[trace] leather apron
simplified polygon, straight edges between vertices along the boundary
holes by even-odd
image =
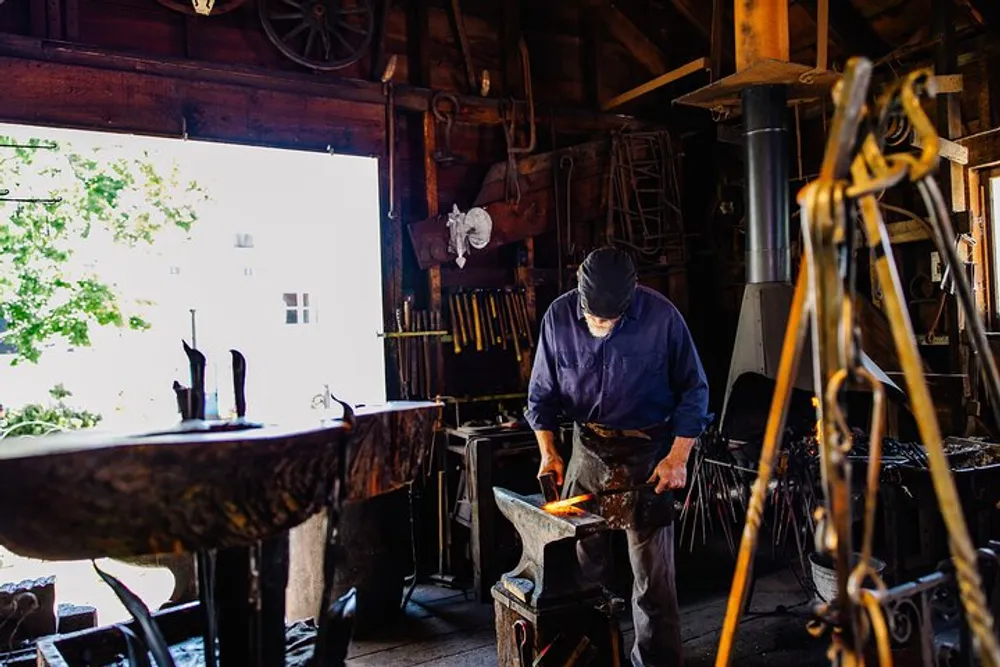
[[[672,442],[671,428],[658,427],[653,429],[622,431],[603,428],[597,425],[574,424],[572,452],[565,476],[562,498],[638,486],[646,483],[658,462],[669,452]],[[579,507],[606,518],[611,528],[624,530],[633,529],[642,531],[669,526],[674,518],[674,499],[671,491],[657,495],[652,487],[633,491],[596,496]]]

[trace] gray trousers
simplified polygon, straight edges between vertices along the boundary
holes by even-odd
[[[672,524],[666,527],[643,531],[632,529],[626,530],[629,558],[634,578],[632,594],[632,605],[635,640],[630,656],[633,667],[682,667],[682,646],[679,607],[676,589],[674,561],[674,532]],[[591,580],[596,579],[606,584],[610,574],[610,557],[608,534],[599,534],[580,541],[577,546],[577,553],[583,576]]]

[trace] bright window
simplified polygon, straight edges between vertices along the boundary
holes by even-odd
[[[120,146],[139,155],[144,151],[167,168],[175,162],[182,178],[198,182],[211,198],[189,234],[176,230],[163,234],[149,248],[127,249],[91,244],[78,251],[78,261],[97,268],[105,282],[117,285],[129,307],[140,307],[151,328],[143,333],[104,327],[92,330],[92,347],[72,350],[63,344],[46,348],[39,363],[8,367],[8,357],[0,357],[4,406],[48,400],[48,390],[60,382],[73,393],[73,403],[105,416],[105,425],[118,421],[161,426],[178,418],[172,382],[189,383],[189,369],[180,340],[193,341],[208,359],[207,391],[218,395],[218,412],[224,417],[233,407],[230,348],[239,350],[247,357],[247,418],[278,421],[300,412],[311,414],[312,399],[328,387],[337,397],[354,404],[385,402],[384,346],[381,338],[383,311],[378,164],[375,158],[97,133],[0,125],[0,135],[71,142],[79,153],[103,146]]]

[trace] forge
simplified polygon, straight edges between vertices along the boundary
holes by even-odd
[[[530,664],[543,653],[557,665],[575,655],[577,660],[588,655],[594,664],[618,665],[623,658],[618,616],[625,601],[607,596],[600,581],[584,578],[578,563],[575,549],[580,540],[601,534],[610,527],[604,518],[580,509],[577,502],[586,501],[586,496],[547,504],[543,494],[521,495],[500,487],[492,487],[497,506],[516,529],[522,545],[522,555],[516,567],[502,576],[493,589],[499,666],[504,667]]]
[[[787,113],[788,93],[786,85],[754,85],[743,90],[744,147],[746,218],[746,281],[721,416],[720,433],[726,439],[749,440],[759,438],[764,431],[794,290],[791,281],[790,207],[791,203]],[[815,419],[811,401],[815,393],[811,360],[811,338],[807,335],[794,385],[789,422],[794,423],[796,418]],[[867,354],[862,352],[862,364],[885,386],[890,397],[900,398],[904,393]]]

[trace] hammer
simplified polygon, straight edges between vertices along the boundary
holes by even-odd
[[[559,492],[555,474],[550,472],[538,477],[542,493],[546,503],[553,502],[559,499]]]

